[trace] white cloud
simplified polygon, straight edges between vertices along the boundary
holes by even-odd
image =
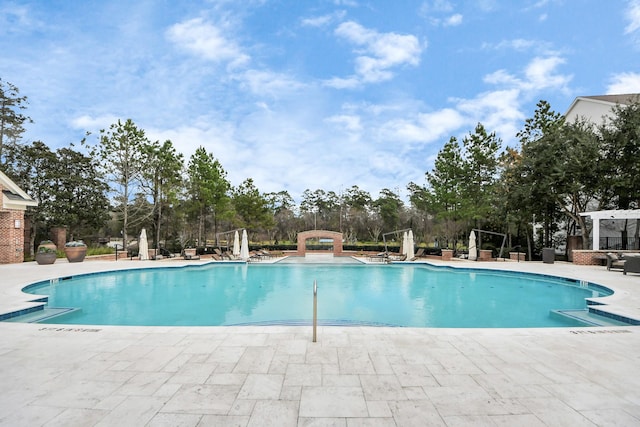
[[[518,77],[503,70],[498,70],[485,76],[483,80],[487,83],[509,87],[514,87],[522,91],[531,92],[541,91],[547,89],[552,89],[564,91],[568,91],[568,86],[573,77],[572,75],[565,75],[556,72],[557,68],[565,62],[564,58],[557,56],[545,56],[543,57],[534,57],[526,66],[523,72],[523,77]]]
[[[569,83],[572,79],[572,75],[565,75],[554,73],[560,64],[566,63],[564,59],[558,56],[550,56],[546,57],[537,57],[533,59],[525,69],[525,74],[528,80],[528,89],[532,89],[539,90],[551,88],[566,90]]]
[[[334,4],[341,6],[357,7],[358,6],[358,2],[354,0],[334,0]]]
[[[302,19],[301,23],[303,26],[316,27],[323,27],[331,24],[336,21],[341,21],[347,13],[344,11],[337,11],[333,13],[315,17],[307,18]]]
[[[345,79],[340,78],[329,80],[326,84],[335,87],[353,87],[355,82],[364,83],[375,83],[391,79],[394,75],[392,68],[406,65],[415,66],[419,65],[422,48],[417,37],[410,35],[405,35],[393,33],[382,33],[368,29],[353,21],[348,21],[340,25],[335,31],[336,35],[343,38],[357,46],[353,51],[358,55],[355,59],[355,70],[356,74]]]
[[[363,128],[360,117],[355,115],[342,114],[344,115],[337,115],[328,117],[328,118],[324,120],[328,123],[333,124],[343,129],[348,132],[356,133],[361,132]]]
[[[166,35],[170,41],[192,53],[203,58],[214,62],[223,63],[227,63],[232,66],[236,66],[244,64],[248,62],[250,57],[242,51],[235,41],[224,36],[225,30],[205,21],[201,18],[195,18],[190,20],[175,24],[168,29]]]
[[[446,19],[443,24],[445,26],[457,26],[461,24],[463,20],[463,16],[460,14],[454,14]]]
[[[265,70],[248,70],[237,77],[241,82],[242,86],[248,88],[250,92],[256,95],[273,97],[275,98],[285,96],[290,93],[296,92],[306,86],[294,78],[290,76]]]
[[[331,79],[326,80],[322,83],[326,86],[331,87],[338,89],[353,89],[359,87],[361,83],[359,79],[354,76],[347,78],[341,78],[335,77]]]
[[[625,29],[625,33],[628,34],[635,32],[640,28],[640,0],[631,0],[627,8],[626,13],[626,18],[629,22]]]
[[[607,94],[617,94],[640,93],[640,73],[628,72],[613,75],[610,80],[609,84],[606,91]]]
[[[518,38],[518,39],[507,40],[503,40],[496,44],[483,43],[482,48],[487,49],[495,50],[510,49],[518,51],[525,51],[540,45],[539,42],[532,40]]]
[[[451,135],[451,133],[463,126],[468,121],[457,111],[450,108],[445,108],[441,110],[429,113],[421,113],[412,118],[402,118],[391,120],[383,124],[381,128],[382,137],[389,140],[413,143],[428,143],[436,141]]]
[[[116,123],[119,118],[114,115],[105,115],[93,117],[89,115],[82,115],[71,120],[70,126],[75,129],[94,132],[102,129],[106,129],[112,124]]]

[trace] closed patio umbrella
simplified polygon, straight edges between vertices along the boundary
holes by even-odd
[[[139,247],[139,259],[142,260],[149,260],[149,256],[148,251],[149,251],[148,244],[146,229],[144,228],[143,228],[140,235],[138,249]]]
[[[240,251],[240,258],[246,261],[249,257],[248,237],[247,235],[246,228],[242,233],[242,237]]]
[[[236,230],[234,234],[234,238],[233,245],[232,254],[237,257],[240,255],[240,247],[239,234],[237,230]]]
[[[414,258],[415,257],[414,244],[414,238],[412,230],[409,230],[409,231],[407,235],[407,243],[405,251],[406,251],[407,259],[410,260]]]
[[[403,236],[401,245],[400,250],[400,255],[407,255],[408,239],[408,235],[406,231],[404,233],[403,231]]]
[[[468,259],[473,261],[477,260],[478,254],[477,256],[476,237],[475,232],[472,230],[469,237],[469,250]]]

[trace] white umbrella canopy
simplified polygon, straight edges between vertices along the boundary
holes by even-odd
[[[472,230],[469,237],[469,252],[468,259],[473,261],[477,260],[478,254],[477,255],[476,237],[475,232]]]
[[[140,260],[148,260],[149,256],[148,251],[149,251],[148,244],[146,229],[144,228],[143,228],[140,235],[139,240],[138,251]]]
[[[240,247],[239,234],[237,230],[236,230],[234,234],[234,239],[232,253],[236,257],[240,255]]]
[[[400,254],[403,255],[407,255],[408,241],[408,235],[406,231],[403,233],[403,237],[400,250]]]
[[[415,257],[414,244],[414,238],[412,230],[409,230],[409,231],[407,235],[407,244],[406,251],[407,259],[410,260],[414,258]]]
[[[246,228],[242,233],[242,237],[240,251],[240,258],[246,261],[249,257],[248,237],[247,235]]]

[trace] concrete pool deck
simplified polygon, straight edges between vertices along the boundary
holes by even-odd
[[[0,426],[214,426],[218,425],[257,426],[468,426],[511,426],[640,425],[640,329],[636,326],[589,328],[490,329],[384,328],[366,327],[318,327],[318,342],[313,344],[311,327],[125,327],[27,324],[0,322]],[[533,272],[584,280],[613,288],[617,294],[607,298],[608,310],[629,317],[640,318],[640,275],[627,275],[598,266],[577,266],[565,263],[544,264],[537,262],[491,262],[473,263],[456,261],[430,264]],[[33,263],[0,266],[0,314],[28,307],[27,297],[19,291],[25,285],[45,279],[116,269],[204,263],[203,261],[91,261],[40,266]]]

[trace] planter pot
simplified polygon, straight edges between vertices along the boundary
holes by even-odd
[[[38,247],[38,249],[42,247],[45,247],[53,250],[54,251],[58,250],[57,249],[56,245],[53,243],[41,243]]]
[[[69,263],[82,262],[84,259],[86,254],[87,248],[86,246],[78,246],[74,247],[65,247],[64,251]]]
[[[35,259],[38,264],[41,265],[54,264],[58,255],[54,252],[45,252],[39,253],[41,252],[37,253],[36,254]]]

